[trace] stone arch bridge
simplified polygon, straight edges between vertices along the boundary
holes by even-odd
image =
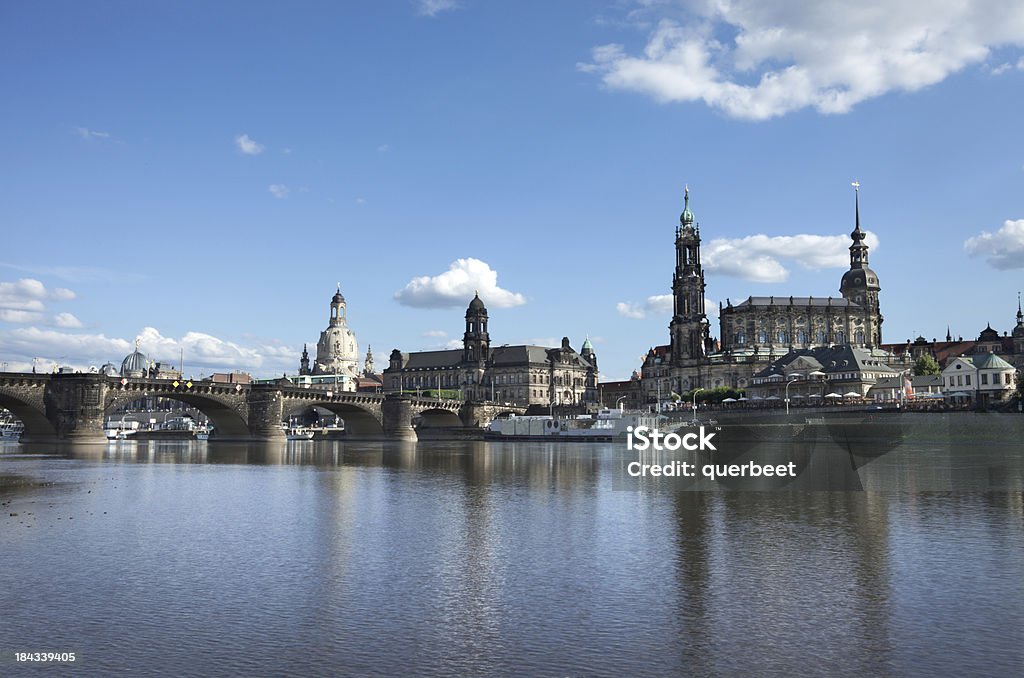
[[[227,384],[201,380],[124,379],[95,374],[58,374],[0,373],[0,404],[21,419],[25,426],[24,441],[66,440],[71,441],[105,440],[104,422],[107,415],[121,406],[148,396],[164,397],[180,401],[203,412],[213,423],[217,440],[271,440],[285,437],[283,422],[288,416],[311,406],[322,407],[344,418],[348,435],[359,438],[417,440],[413,419],[417,418],[422,427],[456,429],[480,427],[502,412],[523,413],[523,408],[460,401],[410,397],[406,395],[338,392],[275,384]]]

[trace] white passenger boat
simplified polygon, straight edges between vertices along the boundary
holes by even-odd
[[[628,412],[618,409],[601,409],[596,416],[584,415],[573,417],[533,416],[512,416],[508,418],[493,420],[485,429],[485,438],[491,440],[550,440],[555,439],[565,441],[610,441],[626,435],[630,427],[646,426],[652,429],[657,428],[658,416],[645,412]]]
[[[287,430],[287,440],[311,440],[314,436],[314,432],[312,429],[304,427],[294,427]]]

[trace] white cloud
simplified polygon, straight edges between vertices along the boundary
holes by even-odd
[[[268,190],[276,199],[284,199],[288,197],[290,190],[285,184],[272,184],[268,186]]]
[[[367,200],[361,197],[357,197],[356,199],[355,197],[354,203],[358,205],[363,205],[367,204]]]
[[[1024,56],[1022,56],[1017,62],[1015,67],[1019,70],[1024,70]]]
[[[91,141],[98,140],[108,140],[111,136],[109,132],[98,131],[89,129],[90,128],[76,126],[71,129],[83,139]]]
[[[1009,63],[1003,63],[999,65],[990,69],[990,74],[994,76],[1002,75],[1004,73],[1012,69],[1014,67]]]
[[[749,0],[722,2],[654,3],[643,0],[638,24],[654,13],[664,17],[685,7],[682,18],[662,18],[649,35],[642,55],[630,55],[621,44],[609,44],[593,48],[591,63],[579,64],[580,70],[599,74],[607,88],[643,92],[661,102],[702,102],[737,119],[764,120],[811,106],[821,113],[846,113],[860,102],[894,91],[914,91],[939,82],[968,65],[984,63],[993,47],[1024,44],[1024,6],[1019,3],[942,1],[923,3],[912,0],[797,0],[777,3]]]
[[[825,268],[845,268],[849,266],[849,246],[851,241],[848,235],[823,236],[806,234],[770,237],[761,234],[735,239],[722,238],[711,240],[704,248],[702,255],[705,270],[710,273],[736,277],[756,282],[782,282],[788,279],[789,271],[782,262],[787,261],[796,263],[807,269],[818,270]],[[878,249],[879,241],[873,232],[865,231],[865,242],[872,251]]]
[[[444,330],[429,330],[422,333],[422,336],[426,338],[444,338],[448,336],[448,333]]]
[[[999,270],[1007,270],[1024,268],[1024,219],[1017,220],[1006,220],[1000,229],[994,233],[984,231],[979,235],[971,237],[964,242],[964,248],[971,257],[985,256],[989,265]]]
[[[247,155],[256,155],[261,154],[264,150],[264,146],[252,139],[246,134],[241,134],[235,138],[235,144],[239,151]]]
[[[624,317],[635,319],[643,319],[650,315],[671,315],[673,310],[673,294],[650,295],[643,303],[619,302],[615,305],[617,312]],[[705,313],[712,316],[717,316],[717,303],[706,297],[704,297]],[[597,342],[598,338],[593,338],[591,342]]]
[[[457,0],[418,0],[418,13],[425,16],[433,17],[444,11],[449,11],[455,9],[459,6]]]
[[[70,313],[66,312],[62,312],[54,316],[53,323],[56,327],[71,329],[75,329],[83,327],[83,325],[77,317]]]
[[[256,374],[271,375],[294,371],[298,365],[299,349],[272,342],[259,342],[253,345],[243,345],[200,332],[191,331],[179,338],[165,337],[156,328],[146,327],[139,333],[140,349],[149,359],[169,365],[177,365],[183,348],[186,375],[204,376],[212,372],[238,369]],[[98,334],[70,332],[59,329],[43,329],[34,326],[0,330],[0,343],[12,360],[32,361],[36,357],[42,358],[41,365],[53,363],[80,365],[98,365],[108,361],[118,365],[124,357],[134,349],[134,337],[130,340]]]
[[[50,300],[67,301],[75,298],[75,294],[71,290],[64,288],[47,289],[43,283],[38,280],[30,278],[24,278],[14,282],[0,282],[0,321],[11,323],[27,323],[40,321],[46,308],[45,302]]]
[[[673,298],[671,294],[649,296],[643,304],[637,304],[626,302],[617,302],[616,309],[620,315],[634,319],[643,319],[650,313],[655,313],[662,314],[671,313],[673,306]]]
[[[497,273],[486,262],[473,258],[465,258],[454,261],[446,272],[433,276],[422,276],[414,278],[401,290],[395,293],[394,298],[403,305],[424,308],[466,307],[476,291],[487,306],[502,308],[518,306],[526,303],[525,297],[521,294],[505,290],[497,285]]]

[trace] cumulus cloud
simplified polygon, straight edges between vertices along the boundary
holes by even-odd
[[[256,155],[260,154],[265,150],[263,146],[252,139],[246,134],[241,134],[235,138],[235,144],[239,151],[247,155]]]
[[[476,291],[487,306],[501,308],[518,306],[526,303],[525,297],[521,294],[504,289],[497,285],[497,273],[486,262],[473,258],[466,258],[453,261],[448,270],[435,276],[422,276],[414,278],[401,290],[395,293],[394,297],[401,305],[423,308],[446,308],[466,306]]]
[[[291,372],[297,367],[300,349],[271,342],[259,342],[248,346],[225,340],[206,333],[191,331],[179,338],[167,337],[155,328],[145,327],[139,334],[140,349],[149,359],[169,365],[177,365],[183,349],[186,375],[193,374],[198,377],[216,371],[241,370],[264,375]],[[117,364],[134,348],[134,341],[100,334],[69,332],[62,329],[73,329],[74,325],[66,325],[59,329],[44,329],[33,326],[0,331],[0,341],[12,361],[30,362],[39,357],[43,365],[54,363],[78,365],[98,365],[108,361]]]
[[[272,184],[268,186],[268,190],[276,199],[283,199],[288,197],[290,190],[285,184]]]
[[[974,257],[985,256],[989,265],[999,270],[1007,270],[1024,268],[1024,219],[1017,220],[1006,220],[1000,229],[994,233],[984,231],[980,234],[967,239],[964,243],[964,247],[969,256]]]
[[[783,282],[789,278],[789,270],[783,265],[784,261],[793,262],[807,269],[816,270],[827,268],[845,268],[849,266],[849,248],[851,241],[848,235],[823,236],[806,234],[770,237],[761,234],[733,239],[722,238],[711,240],[704,248],[702,253],[704,269],[710,273],[737,277],[755,282]],[[875,251],[880,243],[874,233],[866,231],[865,244]]]
[[[75,329],[83,327],[83,325],[77,317],[70,313],[66,312],[62,312],[54,316],[53,323],[56,327],[71,329]]]
[[[418,0],[417,5],[419,14],[425,16],[433,17],[445,11],[449,11],[457,8],[459,3],[455,0]]]
[[[41,281],[30,278],[24,278],[14,282],[0,282],[0,321],[11,323],[28,323],[40,321],[46,308],[46,302],[51,300],[60,301],[67,301],[75,298],[75,294],[71,290],[64,288],[47,289]]]
[[[428,330],[424,332],[423,331],[422,336],[426,338],[444,338],[448,336],[448,333],[444,330]]]
[[[641,55],[630,54],[620,43],[594,47],[591,62],[578,65],[581,71],[599,74],[607,88],[644,93],[661,102],[701,102],[734,118],[763,120],[809,107],[826,114],[847,113],[858,103],[894,91],[914,91],[939,82],[967,66],[985,62],[994,46],[1024,46],[1024,7],[1020,3],[895,0],[865,0],[855,3],[838,0],[798,0],[782,3],[742,0],[723,2],[652,3],[644,0],[632,20],[639,25],[660,14]]]

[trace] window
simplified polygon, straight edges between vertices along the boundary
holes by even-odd
[[[808,340],[808,336],[806,330],[799,330],[797,334],[797,343],[803,345],[807,344]]]
[[[816,343],[822,345],[826,343],[826,333],[822,330],[818,330],[816,334]]]
[[[965,385],[970,386],[971,384],[971,375],[967,374],[966,376],[965,374]]]
[[[741,330],[736,334],[735,341],[737,345],[745,345],[745,333]]]
[[[986,373],[982,373],[981,376],[981,384],[984,385],[988,385],[988,374]]]
[[[963,384],[962,379],[962,375],[957,375],[957,384],[958,386],[962,386]]]
[[[788,336],[786,331],[780,329],[777,334],[779,344],[783,344],[787,343]]]
[[[767,343],[767,333],[763,330],[758,333],[758,343],[762,344]]]
[[[842,344],[846,343],[845,333],[842,331],[837,331],[835,337],[836,337],[835,342],[837,344]]]
[[[1009,373],[1005,373],[1004,376],[1004,383],[1008,385],[1009,384],[1011,383],[1011,376]]]
[[[863,331],[858,330],[855,334],[855,343],[859,344],[863,344],[864,342],[864,335]]]

